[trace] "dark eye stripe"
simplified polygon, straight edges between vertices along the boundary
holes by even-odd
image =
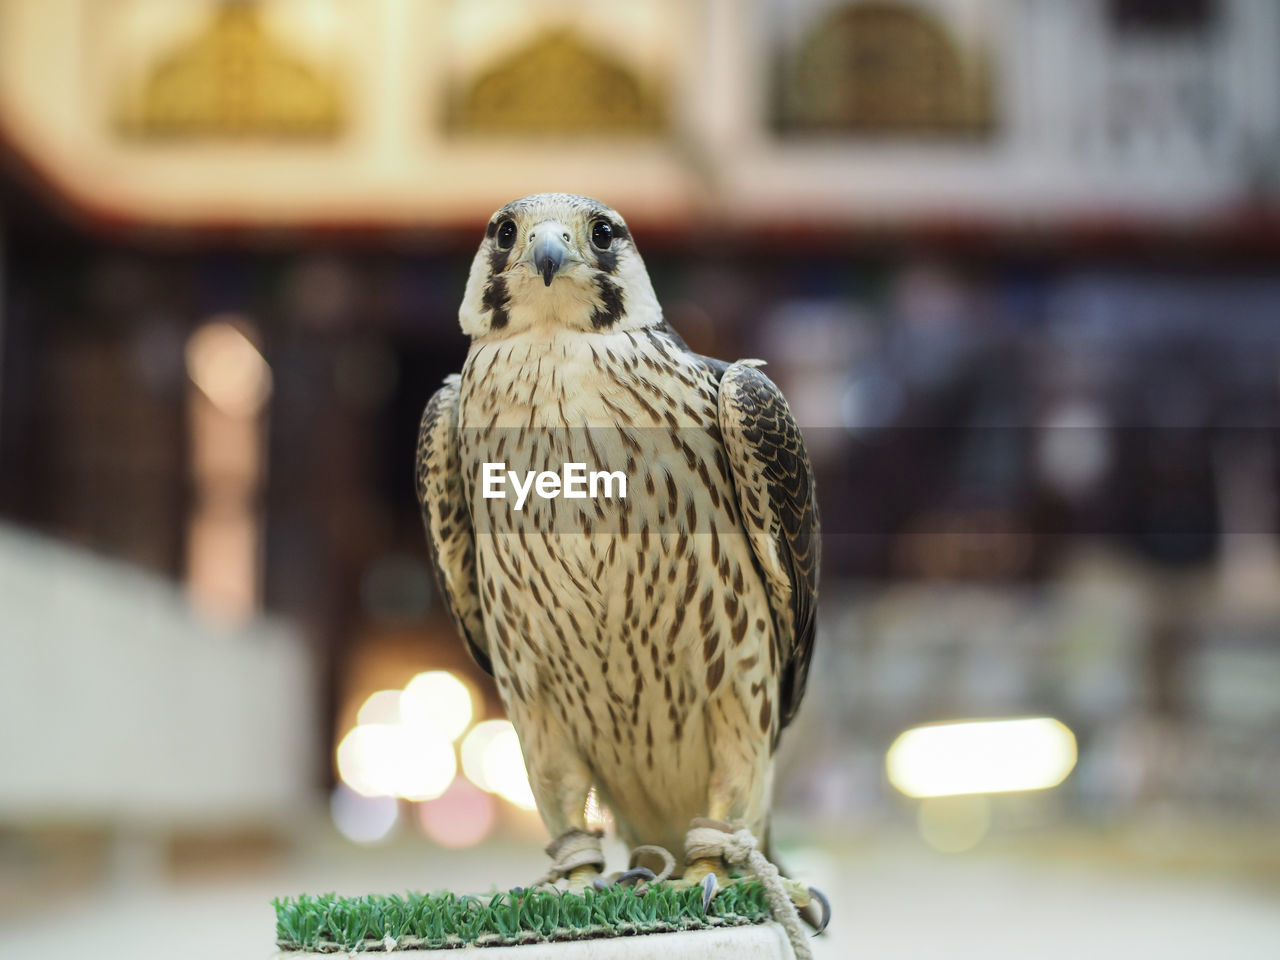
[[[506,327],[509,321],[508,309],[510,302],[510,296],[504,277],[491,277],[485,286],[482,297],[482,307],[491,313],[490,328],[494,330]]]
[[[595,280],[600,302],[593,312],[590,318],[593,328],[598,329],[603,329],[611,326],[621,318],[625,311],[625,298],[622,288],[616,283],[604,276],[598,274]]]

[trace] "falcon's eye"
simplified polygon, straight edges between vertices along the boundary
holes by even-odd
[[[504,219],[499,225],[497,233],[497,240],[498,246],[502,249],[510,249],[513,245],[515,241],[517,233],[517,228],[513,219]]]
[[[611,224],[607,220],[599,219],[592,224],[591,236],[591,240],[594,246],[601,250],[606,250],[610,247],[613,237],[613,232]]]

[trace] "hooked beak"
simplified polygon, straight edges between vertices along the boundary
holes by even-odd
[[[568,239],[570,235],[569,231],[561,225],[552,221],[548,221],[538,225],[533,230],[529,256],[536,272],[540,273],[546,286],[550,286],[553,278],[558,274],[569,255]]]

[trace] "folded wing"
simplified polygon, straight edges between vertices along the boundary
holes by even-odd
[[[769,591],[779,669],[780,729],[792,720],[804,694],[815,635],[820,538],[812,468],[798,427],[780,390],[757,368],[758,362],[742,361],[729,365],[721,378],[718,407],[720,429],[731,468],[742,520]]]
[[[421,421],[417,450],[416,485],[439,591],[472,656],[485,671],[492,674],[492,666],[482,619],[477,581],[474,532],[467,501],[467,493],[461,468],[457,425],[460,377],[452,374],[428,402]]]

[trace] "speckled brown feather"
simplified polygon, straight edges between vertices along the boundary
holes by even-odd
[[[416,463],[416,486],[438,589],[455,624],[474,659],[488,674],[493,672],[477,591],[474,534],[460,462],[457,429],[460,376],[452,374],[426,405],[420,425]]]
[[[780,668],[780,730],[792,720],[804,695],[816,628],[816,606],[821,545],[814,479],[802,436],[784,397],[773,383],[749,361],[731,364],[720,381],[719,406],[721,431],[733,473],[742,518],[769,589]]]
[[[777,644],[766,584],[743,526],[717,420],[718,371],[660,328],[585,336],[571,331],[475,344],[464,368],[459,409],[461,470],[472,476],[482,462],[503,458],[533,468],[554,468],[589,444],[606,466],[626,462],[633,493],[626,501],[530,501],[519,515],[504,501],[472,498],[479,597],[498,689],[520,736],[534,793],[552,834],[581,826],[581,801],[592,784],[600,790],[628,843],[657,843],[679,853],[689,820],[709,813],[745,822],[763,835],[771,789],[772,749],[778,730]]]

